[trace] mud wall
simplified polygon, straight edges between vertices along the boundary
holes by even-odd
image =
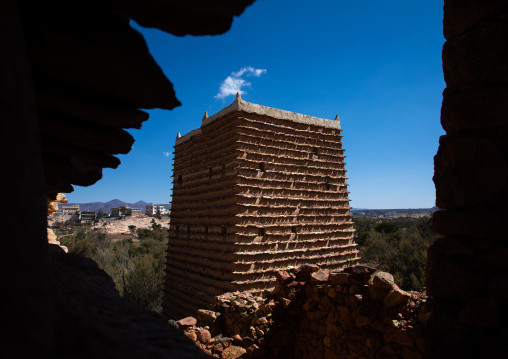
[[[199,308],[207,308],[217,295],[236,290],[260,293],[274,289],[276,270],[299,266],[305,263],[317,264],[323,268],[338,269],[349,266],[358,260],[351,219],[339,123],[326,127],[240,111],[236,111],[209,122],[200,128],[198,133],[183,141],[176,141],[174,162],[174,182],[165,295],[165,312],[168,317],[176,317],[192,313]]]

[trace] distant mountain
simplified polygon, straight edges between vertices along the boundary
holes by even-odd
[[[118,199],[114,199],[108,202],[101,202],[79,203],[73,203],[59,204],[59,211],[63,205],[64,206],[79,204],[80,208],[80,211],[95,211],[97,214],[101,209],[103,213],[111,214],[111,208],[126,206],[133,208],[141,208],[144,214],[146,205],[151,204],[144,201],[138,201],[134,203],[129,203],[122,201]],[[171,209],[171,204],[155,204],[160,205],[167,209]]]

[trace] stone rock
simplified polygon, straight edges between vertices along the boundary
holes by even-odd
[[[320,270],[310,274],[310,280],[311,282],[324,283],[328,281],[329,277],[329,272],[325,270]]]
[[[265,317],[259,317],[261,318],[256,318],[252,321],[255,323],[252,323],[256,325],[260,325],[267,324],[268,323],[268,319]]]
[[[197,335],[195,330],[189,329],[191,330],[185,330],[184,333],[188,338],[194,342],[197,341]]]
[[[187,317],[182,319],[181,319],[177,321],[177,324],[180,326],[184,326],[182,327],[189,326],[193,326],[197,324],[197,322],[196,318],[192,317]]]
[[[48,228],[47,231],[47,235],[49,247],[51,250],[60,251],[64,251],[62,252],[68,253],[68,249],[66,246],[62,246],[56,235],[52,229]]]
[[[443,33],[446,39],[450,39],[463,33],[477,25],[484,19],[491,18],[496,14],[502,14],[506,12],[508,5],[505,0],[492,0],[479,2],[474,0],[447,0],[444,4]]]
[[[234,343],[236,345],[241,345],[242,341],[242,337],[238,334],[237,334],[232,337],[233,344]]]
[[[434,242],[434,250],[439,253],[449,257],[458,256],[470,256],[474,255],[474,252],[468,239],[453,237],[446,236],[437,238]]]
[[[179,326],[175,320],[171,319],[169,319],[168,322],[169,325],[176,329],[180,328],[179,327]]]
[[[222,352],[224,348],[223,344],[219,342],[213,345],[213,352],[218,353]]]
[[[264,356],[266,353],[266,351],[262,349],[258,346],[255,344],[253,344],[246,348],[246,350],[248,357],[253,358],[259,358],[264,357]]]
[[[455,260],[451,258],[443,256],[438,253],[432,244],[428,250],[426,270],[427,293],[431,296],[439,297],[458,302],[468,302],[480,289],[483,283],[479,274],[462,266]]]
[[[357,309],[358,314],[361,315],[370,316],[374,314],[379,313],[382,309],[379,303],[375,302],[367,302],[359,305]]]
[[[355,284],[356,285],[351,285],[349,289],[349,293],[355,295],[353,294],[358,294],[362,293],[362,290],[360,286]]]
[[[371,282],[368,286],[369,296],[370,298],[375,301],[383,301],[383,300],[388,294],[393,289],[391,288],[382,288],[374,286]]]
[[[286,298],[281,298],[281,302],[282,302],[284,308],[288,308],[291,303],[291,300]]]
[[[360,265],[355,265],[357,266],[348,267],[344,269],[344,272],[349,273],[351,278],[352,277],[359,280],[360,282],[365,283],[369,280],[371,276],[376,270],[376,269],[368,266]]]
[[[410,350],[406,347],[405,346],[402,350],[401,357],[403,359],[421,359],[422,357],[420,354]]]
[[[290,331],[284,330],[280,330],[276,332],[275,332],[270,341],[269,347],[272,348],[290,346],[293,342],[293,335]]]
[[[371,321],[369,317],[361,315],[358,315],[356,319],[355,318],[355,323],[358,328],[364,327],[370,325],[372,321]]]
[[[309,299],[303,304],[302,308],[304,311],[308,311],[314,308],[318,303],[319,302],[312,298],[310,299]]]
[[[286,271],[277,271],[275,275],[275,276],[278,281],[287,282],[291,280],[292,278],[288,272]]]
[[[489,291],[494,294],[498,295],[506,299],[508,299],[508,277],[492,277],[489,283]]]
[[[478,257],[478,262],[483,264],[487,266],[491,266],[503,268],[508,268],[508,260],[507,262],[508,254],[508,248],[498,248],[487,252],[483,254]]]
[[[505,60],[508,56],[508,49],[504,46],[498,45],[505,43],[508,36],[508,26],[506,23],[486,22],[481,27],[450,39],[444,43],[442,54],[443,70],[444,78],[448,88],[453,88],[462,85],[469,85],[473,87],[487,83],[495,84],[508,82],[508,73]]]
[[[500,300],[493,298],[478,298],[470,301],[463,310],[459,313],[458,317],[461,322],[482,328],[493,328],[499,325],[503,319],[506,313],[506,309],[502,304]]]
[[[461,210],[439,210],[434,213],[432,217],[432,226],[434,231],[441,234],[449,236],[462,236],[468,238],[481,238],[502,239],[506,238],[504,222],[508,216],[508,212],[501,210],[478,210],[465,209]],[[472,255],[472,253],[467,252],[464,243],[459,243],[459,239],[455,239],[453,244],[445,248],[452,255],[456,254],[461,255],[461,251],[466,251],[465,255]],[[447,254],[442,248],[440,252]],[[460,248],[453,249],[457,246]]]
[[[384,338],[387,342],[394,342],[404,346],[412,346],[414,345],[414,341],[410,337],[407,331],[402,329],[391,328],[385,333]]]
[[[255,340],[252,338],[247,336],[243,338],[241,343],[243,347],[247,348],[255,343]]]
[[[237,359],[239,358],[247,352],[246,349],[243,348],[239,346],[231,345],[223,350],[221,354],[221,358],[224,359]]]
[[[197,312],[197,318],[200,324],[206,326],[212,325],[217,319],[220,315],[220,312],[215,312],[210,310],[200,309]]]
[[[372,282],[372,285],[377,288],[389,288],[391,289],[395,283],[394,284],[394,279],[392,275],[391,274],[387,272],[378,271],[373,274],[371,278]]]
[[[199,328],[198,328],[196,332],[197,338],[200,342],[205,344],[209,342],[211,338],[211,335],[209,331],[205,329]]]
[[[56,198],[47,198],[47,216],[49,217],[56,213],[58,210],[58,204],[61,203],[68,203],[68,200],[67,200],[65,195],[61,193],[57,193]]]
[[[329,274],[329,279],[331,284],[334,285],[345,285],[349,284],[349,273],[341,272],[332,272],[330,273]]]
[[[407,303],[410,298],[411,300],[411,295],[408,293],[395,286],[395,288],[383,299],[383,303],[386,308],[391,308],[395,307],[399,305],[403,305]]]
[[[220,342],[223,346],[224,348],[229,347],[234,340],[233,338],[226,337],[222,337],[220,340]],[[241,343],[241,339],[240,337],[240,341]]]
[[[372,323],[371,328],[379,332],[384,333],[385,333],[387,329],[385,324],[383,322],[379,320],[376,320]]]
[[[508,88],[506,87],[494,86],[496,87],[487,87],[477,88],[460,91],[445,89],[443,95],[443,101],[441,113],[441,122],[447,133],[468,130],[476,130],[488,128],[501,128],[506,126],[505,119],[508,118]]]
[[[350,295],[345,297],[345,301],[349,309],[354,310],[358,305],[362,298],[362,296],[360,295]]]
[[[309,264],[305,264],[296,269],[295,274],[297,280],[300,281],[305,282],[309,280],[310,278],[311,273],[315,272],[319,270],[319,268],[317,265]]]
[[[502,153],[493,143],[485,139],[469,137],[465,135],[445,135],[440,138],[439,148],[434,160],[435,172],[433,179],[436,187],[436,205],[443,209],[458,209],[476,206],[503,198],[503,192],[508,179],[508,168]],[[478,187],[478,183],[483,184]]]

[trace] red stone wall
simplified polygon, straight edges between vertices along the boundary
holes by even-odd
[[[424,333],[429,314],[425,294],[417,292],[406,292],[397,287],[389,273],[377,271],[373,268],[362,266],[351,267],[339,272],[330,272],[313,265],[304,265],[295,270],[278,272],[276,289],[265,298],[255,296],[248,292],[229,293],[220,297],[213,311],[199,310],[194,318],[184,318],[177,323],[187,336],[206,352],[218,358],[256,358],[275,359],[288,358],[311,359],[368,358],[422,358],[425,350]]]

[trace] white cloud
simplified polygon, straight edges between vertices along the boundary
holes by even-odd
[[[170,153],[168,152],[163,152],[163,155],[167,157],[169,157]]]
[[[251,66],[243,67],[243,68],[236,72],[232,72],[221,84],[219,93],[214,97],[217,98],[223,99],[226,97],[232,95],[236,95],[236,93],[244,94],[247,93],[241,89],[244,87],[250,87],[251,83],[242,78],[242,76],[252,76],[259,77],[268,71],[265,69],[256,69]]]
[[[244,75],[245,74],[248,76],[254,76],[259,77],[261,74],[266,73],[267,70],[265,69],[256,69],[251,66],[243,67],[243,68],[237,72],[233,72],[232,75],[232,76],[236,77],[240,77]]]

